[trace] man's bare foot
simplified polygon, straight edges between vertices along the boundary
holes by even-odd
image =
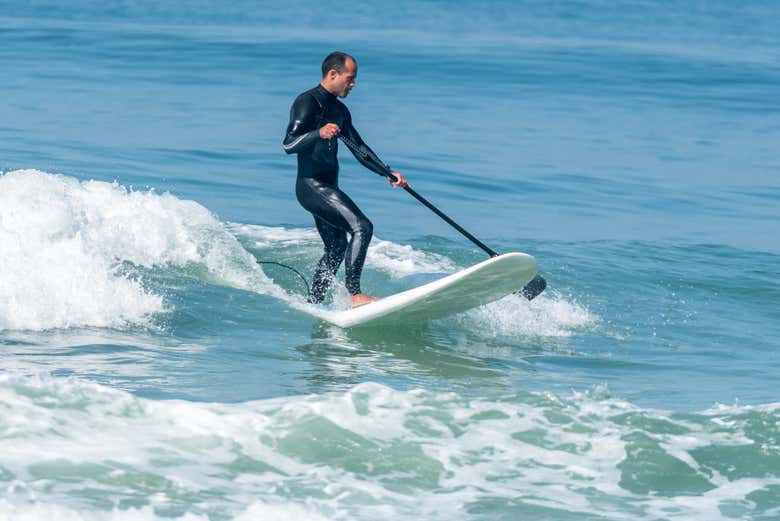
[[[378,300],[378,298],[364,294],[360,293],[352,296],[352,306],[353,308],[361,306]]]

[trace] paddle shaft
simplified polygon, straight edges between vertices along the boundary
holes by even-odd
[[[499,254],[487,246],[444,213],[422,196],[415,191],[411,187],[407,186],[403,189],[432,211],[473,243],[484,251],[491,257],[497,257]],[[520,292],[529,300],[531,300],[543,292],[547,285],[545,279],[537,274]],[[356,144],[339,133],[338,137],[350,148],[358,153],[362,152]],[[383,175],[395,183],[398,179],[386,164]]]
[[[491,257],[495,257],[500,255],[479,240],[431,203],[411,188],[412,187],[407,186],[403,188],[406,191],[416,199],[432,211],[467,238],[484,251]],[[386,177],[396,180],[395,176],[389,173]]]
[[[424,205],[435,213],[459,232],[492,257],[498,256],[499,254],[487,246],[458,224],[422,196],[420,195],[410,187],[403,187],[407,192]],[[547,285],[546,280],[539,275],[537,275],[523,287],[520,293],[529,300],[531,300],[543,292]],[[397,178],[389,171],[384,176],[396,182]]]

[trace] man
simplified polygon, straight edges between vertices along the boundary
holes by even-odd
[[[341,262],[345,259],[346,286],[351,295],[353,308],[378,299],[361,292],[360,278],[368,246],[372,237],[373,225],[355,204],[338,186],[339,166],[337,156],[339,135],[361,164],[381,176],[391,172],[397,178],[389,181],[392,186],[407,187],[408,183],[401,173],[390,170],[363,141],[353,126],[349,110],[337,97],[346,98],[355,85],[357,66],[355,59],[344,52],[333,52],[326,57],[322,64],[322,80],[317,86],[299,95],[292,105],[290,119],[283,145],[287,154],[297,153],[298,171],[296,185],[296,195],[300,204],[314,216],[315,224],[324,244],[324,254],[316,266],[309,301],[313,303],[322,302]]]

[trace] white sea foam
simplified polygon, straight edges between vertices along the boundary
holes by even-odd
[[[316,507],[307,507],[304,500],[303,504],[272,502],[267,503],[261,502],[256,502],[251,505],[243,512],[235,516],[234,521],[255,521],[259,520],[268,521],[289,521],[293,520],[308,521],[334,521],[340,519],[350,519],[347,517],[343,516],[336,512],[331,512],[326,515],[316,510]]]
[[[522,393],[497,400],[466,399],[455,393],[435,393],[421,390],[399,391],[373,383],[360,384],[343,393],[280,398],[236,404],[148,400],[95,384],[43,375],[33,377],[0,375],[0,491],[0,519],[29,520],[159,519],[163,517],[191,521],[220,517],[242,521],[253,519],[460,519],[483,502],[503,502],[520,517],[532,515],[534,506],[547,508],[549,514],[592,516],[607,519],[729,519],[720,507],[730,504],[752,505],[749,495],[780,485],[780,476],[753,469],[750,460],[755,427],[742,417],[756,412],[750,408],[676,416],[664,411],[643,409],[600,392],[557,396],[550,393]],[[689,492],[683,476],[669,489],[654,459],[641,460],[646,451],[660,450],[661,466],[675,461],[707,488],[700,493]],[[747,461],[731,458],[738,471],[730,479],[709,468],[707,452],[744,448]],[[778,423],[780,404],[763,407],[763,424]],[[736,420],[733,428],[725,429],[715,418]],[[637,479],[644,484],[633,488],[629,483]]]
[[[315,228],[301,228],[277,227],[236,223],[228,223],[227,227],[233,234],[250,239],[254,242],[254,246],[259,248],[295,246],[301,245],[321,247],[321,241]]]
[[[93,181],[82,182],[70,177],[31,170],[11,172],[0,176],[0,263],[0,329],[23,329],[38,330],[75,326],[120,326],[130,323],[144,323],[151,314],[165,310],[163,298],[120,269],[124,261],[146,268],[164,265],[184,267],[189,263],[203,264],[214,281],[279,295],[282,291],[271,284],[249,254],[207,209],[195,202],[182,200],[171,195],[129,190],[117,184]]]
[[[456,270],[457,266],[447,257],[434,253],[417,250],[409,245],[403,245],[379,239],[375,239],[369,248],[366,261],[368,266],[386,273],[395,278],[418,273],[450,273]]]
[[[110,511],[93,511],[43,503],[30,503],[26,502],[16,503],[5,500],[0,500],[0,521],[155,521],[172,518],[168,516],[158,516],[150,505],[142,508],[114,509]],[[177,521],[209,521],[208,516],[186,513],[181,516],[173,517]]]
[[[161,515],[156,513],[152,506],[124,509],[115,508],[109,511],[92,511],[85,509],[70,508],[66,506],[24,502],[14,503],[0,498],[0,521],[166,521],[211,521],[209,515],[186,512],[180,515]],[[268,503],[256,502],[232,518],[235,521],[333,521],[343,518],[337,515],[326,516],[301,504],[287,503]]]
[[[549,337],[565,337],[593,326],[598,323],[598,318],[584,306],[549,290],[530,302],[520,295],[512,294],[492,303],[469,311],[457,317],[459,324],[488,338],[528,336]]]
[[[454,271],[458,267],[445,256],[416,249],[409,245],[404,245],[381,239],[375,236],[371,242],[367,253],[366,267],[383,272],[394,278],[419,273],[446,273]],[[314,228],[301,228],[275,227],[230,223],[228,227],[230,231],[238,236],[254,241],[254,245],[259,248],[298,246],[309,249],[306,253],[319,256],[322,248],[321,239]]]

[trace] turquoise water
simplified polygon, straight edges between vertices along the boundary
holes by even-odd
[[[464,519],[469,520],[780,519],[780,238],[780,117],[780,37],[775,29],[780,10],[775,2],[461,2],[370,2],[332,7],[309,2],[17,2],[0,2],[0,342],[0,520]],[[295,161],[280,150],[290,104],[297,93],[316,84],[322,56],[336,48],[356,54],[360,67],[357,87],[346,101],[363,138],[419,191],[496,250],[532,253],[551,287],[531,304],[517,296],[419,329],[344,331],[319,322],[296,308],[304,289],[293,275],[254,260],[283,261],[309,274],[322,248],[309,216],[293,198]],[[343,156],[341,182],[376,225],[363,284],[380,297],[483,260],[485,255],[408,196]],[[347,301],[343,285],[333,295],[334,307]]]

